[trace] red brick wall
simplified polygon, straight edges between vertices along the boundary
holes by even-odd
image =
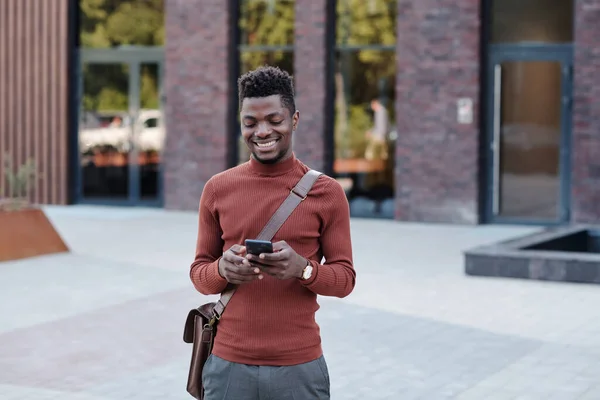
[[[294,138],[294,149],[297,156],[310,167],[324,172],[324,165],[325,143],[324,139],[325,125],[325,117],[324,113],[326,96],[325,90],[326,68],[326,44],[325,40],[326,26],[326,0],[296,0],[295,11],[295,49],[294,58],[296,102],[297,109],[301,112],[299,126]]]
[[[478,222],[478,184],[479,124],[478,120],[480,57],[480,0],[399,0],[397,31],[397,83],[396,104],[398,136],[396,154],[396,218],[401,220],[431,222],[464,223],[470,224]],[[474,122],[470,125],[458,125],[456,117],[456,100],[460,97],[470,97],[474,102]]]
[[[576,0],[574,80],[574,92],[572,140],[572,218],[574,222],[596,223],[600,221],[600,45],[598,38],[600,34],[600,0]]]
[[[427,222],[479,223],[479,147],[480,1],[422,0],[398,0],[397,84],[396,105],[398,136],[396,155],[396,219]],[[165,155],[165,208],[196,209],[203,185],[211,176],[227,168],[227,94],[230,89],[228,77],[229,3],[222,0],[166,0],[166,105],[168,134]],[[595,39],[600,32],[600,0],[577,0],[576,13],[573,124],[572,220],[576,222],[597,222],[600,218],[600,82],[597,77],[600,66],[600,45]],[[315,169],[324,169],[326,119],[324,113],[326,97],[326,0],[296,0],[295,66],[297,106],[301,113],[301,121],[295,136],[295,150],[298,157]],[[456,99],[469,96],[474,102],[475,119],[471,125],[459,125],[456,120]]]
[[[227,150],[228,92],[230,84],[228,74],[229,14],[228,0],[166,0],[166,44],[165,81],[167,142],[164,156],[165,178],[165,207],[169,209],[180,209],[197,210],[203,186],[210,177],[227,168]]]

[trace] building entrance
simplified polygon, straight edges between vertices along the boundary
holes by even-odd
[[[165,140],[165,129],[162,92],[164,53],[163,48],[139,47],[127,47],[112,49],[83,49],[79,51],[80,66],[79,71],[78,165],[77,194],[78,203],[128,205],[161,206],[163,198],[162,156]]]
[[[485,132],[486,142],[485,151],[487,184],[486,189],[485,217],[488,222],[551,224],[568,222],[570,210],[569,196],[570,146],[572,105],[573,35],[573,1],[555,0],[497,0],[489,3],[490,30],[488,40],[485,76]]]
[[[550,222],[560,222],[568,220],[568,205],[569,141],[571,125],[572,57],[570,48],[558,48],[553,50],[523,47],[517,50],[511,49],[495,52],[490,59],[488,71],[488,87],[492,88],[488,93],[488,123],[487,136],[489,156],[489,217],[497,221]]]

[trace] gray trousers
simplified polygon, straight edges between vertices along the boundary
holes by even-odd
[[[323,356],[313,361],[298,365],[277,367],[273,366],[259,366],[240,364],[230,362],[211,354],[207,360],[203,369],[202,379],[205,390],[205,400],[330,400],[330,382],[326,362]]]

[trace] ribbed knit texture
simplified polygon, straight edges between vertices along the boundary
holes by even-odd
[[[314,315],[318,309],[317,295],[345,297],[354,289],[355,275],[352,259],[348,202],[341,186],[330,177],[323,175],[315,183],[306,200],[301,203],[274,237],[273,242],[284,240],[300,255],[310,260],[314,273],[308,282],[297,279],[279,280],[265,274],[264,279],[240,285],[227,307],[219,323],[213,353],[232,362],[257,365],[292,365],[312,361],[322,355],[320,331]],[[200,202],[198,240],[195,260],[191,266],[190,277],[197,290],[204,294],[219,294],[225,289],[228,282],[218,274],[218,261],[224,252],[235,244],[244,244],[245,239],[254,239],[303,175],[309,168],[293,156],[275,165],[264,165],[252,159],[248,162],[216,175],[206,183]]]

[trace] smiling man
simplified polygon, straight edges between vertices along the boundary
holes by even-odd
[[[196,289],[203,294],[219,294],[230,284],[239,285],[219,322],[213,352],[204,366],[203,379],[206,400],[330,399],[330,386],[328,370],[321,345],[320,329],[315,320],[315,314],[319,308],[316,295],[344,297],[351,293],[355,284],[355,271],[353,266],[348,204],[344,191],[335,180],[325,175],[320,176],[308,194],[273,238],[273,253],[254,256],[247,253],[243,245],[246,239],[254,239],[309,168],[296,157],[292,148],[292,138],[299,124],[300,115],[295,106],[292,77],[275,67],[261,67],[242,76],[238,82],[240,105],[241,133],[252,155],[249,161],[214,176],[206,184],[200,200],[198,240],[195,259],[191,266],[190,277]]]

